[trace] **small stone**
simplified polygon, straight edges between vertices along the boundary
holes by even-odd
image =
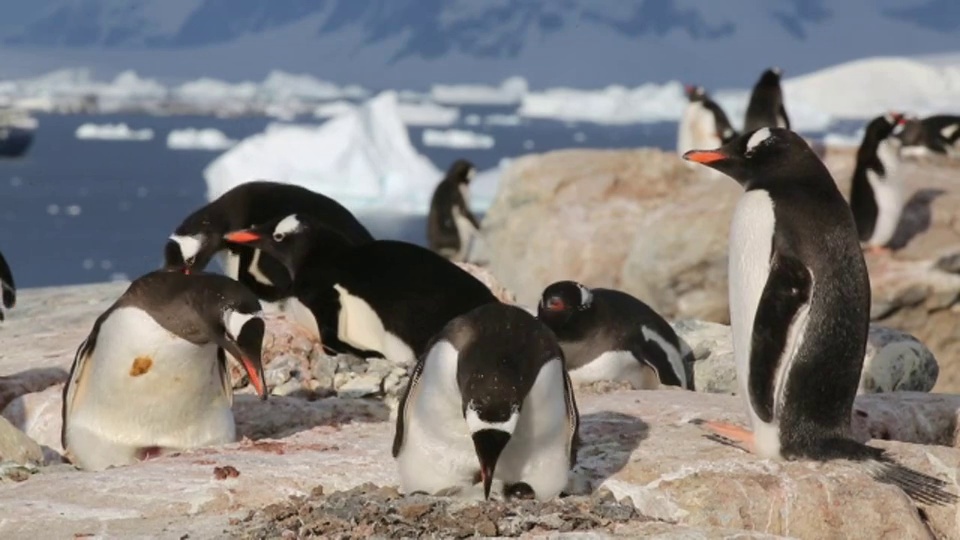
[[[340,398],[360,398],[382,393],[382,376],[371,374],[364,374],[359,376],[352,378],[336,389]]]
[[[283,396],[290,395],[306,388],[306,384],[296,379],[291,379],[281,385],[274,387],[271,393],[274,395]]]
[[[0,416],[0,460],[7,461],[11,461],[22,465],[34,463],[38,464],[43,463],[44,459],[43,452],[39,444],[18,429],[5,418]]]
[[[238,470],[234,467],[230,465],[219,467],[215,467],[213,471],[215,479],[219,480],[223,480],[227,478],[234,478],[240,475]]]
[[[266,366],[265,373],[266,382],[268,387],[277,387],[282,385],[294,377],[294,373],[300,372],[300,360],[292,355],[284,355],[275,359]]]

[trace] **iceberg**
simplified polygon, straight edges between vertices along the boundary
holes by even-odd
[[[460,111],[456,108],[446,107],[427,101],[416,103],[408,103],[398,102],[397,109],[400,119],[408,126],[449,126],[455,124],[459,117]]]
[[[147,128],[138,130],[132,129],[124,123],[99,125],[91,123],[84,123],[75,130],[75,137],[78,139],[90,140],[137,141],[147,141],[153,139],[154,133],[152,129]]]
[[[444,104],[475,105],[515,105],[520,103],[528,91],[527,81],[522,77],[515,76],[505,80],[497,87],[482,85],[435,85],[431,87],[430,95],[434,102]]]
[[[344,100],[338,100],[319,105],[314,109],[313,114],[315,118],[328,118],[337,116],[354,111],[357,107],[357,105],[351,102]]]
[[[167,147],[172,150],[211,150],[211,151],[227,149],[235,145],[237,141],[228,137],[222,132],[216,129],[210,128],[205,129],[185,128],[169,132],[167,138]]]
[[[487,135],[464,130],[451,129],[447,130],[426,129],[421,136],[424,146],[453,148],[460,149],[489,149],[494,147],[495,141],[492,136]]]
[[[681,83],[674,81],[663,85],[647,84],[632,89],[617,85],[607,87],[601,90],[583,90],[567,88],[548,89],[542,92],[531,92],[524,96],[518,113],[522,116],[530,118],[550,119],[572,122],[582,121],[603,124],[625,124],[677,120],[686,104]]]
[[[262,133],[248,137],[213,161],[204,171],[208,199],[212,200],[239,184],[258,179],[264,179],[300,185],[334,198],[355,212],[373,209],[420,213],[426,212],[434,188],[442,177],[441,171],[413,148],[401,114],[401,108],[395,91],[384,91],[351,111],[333,118],[319,126],[289,125],[272,124]]]

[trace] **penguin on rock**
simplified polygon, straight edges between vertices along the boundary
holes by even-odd
[[[694,358],[689,348],[676,334],[668,322],[642,301],[622,291],[599,288],[592,289],[573,281],[560,281],[550,285],[544,290],[538,308],[538,316],[556,335],[564,353],[571,380],[577,386],[600,381],[628,381],[636,389],[654,389],[662,385],[693,389],[692,363]]]
[[[575,463],[579,444],[579,416],[562,352],[550,330],[522,308],[499,303],[479,307],[450,321],[433,339],[418,362],[399,405],[392,454],[399,466],[401,489],[405,492],[489,499],[494,482],[506,499],[517,498],[553,499],[568,486],[569,472]]]
[[[262,250],[283,263],[293,280],[289,311],[297,322],[314,333],[328,350],[356,355],[362,358],[383,357],[401,364],[413,364],[423,351],[427,342],[453,318],[484,304],[498,301],[483,283],[455,264],[428,249],[402,241],[382,240],[356,245],[309,214],[292,214],[254,227],[226,234],[224,238],[230,243],[243,244]]]
[[[193,448],[230,443],[237,439],[232,409],[232,385],[226,354],[238,360],[261,399],[266,399],[261,353],[265,327],[257,298],[241,284],[225,276],[204,273],[191,275],[168,271],[155,271],[136,279],[112,306],[97,318],[89,335],[78,348],[63,395],[61,442],[72,462],[83,469],[94,470],[129,464],[157,455]]]
[[[477,171],[471,162],[459,158],[450,167],[445,177],[437,186],[432,197],[427,222],[427,238],[430,249],[453,261],[465,261],[469,253],[471,244],[475,236],[479,234],[480,225],[469,207],[469,185]]]
[[[889,252],[887,246],[895,234],[905,203],[904,182],[899,170],[902,141],[895,136],[905,123],[903,115],[896,113],[889,113],[873,119],[866,127],[863,139],[857,153],[856,162],[851,185],[850,206],[854,217],[860,240],[872,253]]]
[[[703,86],[685,85],[685,92],[688,102],[678,126],[678,136],[677,151],[681,156],[687,151],[699,148],[709,148],[718,146],[738,135],[720,106],[710,98]]]
[[[852,214],[825,165],[801,137],[786,128],[763,128],[749,131],[717,149],[689,151],[683,158],[716,169],[736,180],[745,190],[735,209],[730,230],[728,279],[733,346],[741,395],[748,410],[751,429],[714,421],[703,423],[717,438],[768,459],[850,460],[858,463],[878,481],[895,484],[916,500],[937,504],[957,502],[957,497],[945,490],[943,481],[895,463],[883,450],[854,441],[850,436],[851,414],[860,379],[868,333],[871,296],[867,270]]]
[[[783,95],[780,83],[782,72],[780,68],[774,67],[764,71],[752,90],[746,113],[744,125],[744,132],[751,131],[764,127],[790,128],[790,121],[785,109]]]
[[[311,215],[328,227],[337,231],[348,241],[355,244],[370,242],[374,238],[352,213],[335,200],[300,186],[263,180],[242,183],[231,189],[210,203],[198,209],[184,219],[166,243],[164,268],[187,272],[202,271],[214,256],[224,250],[225,273],[248,287],[265,303],[264,308],[270,311],[282,309],[284,300],[290,297],[291,279],[283,265],[274,258],[247,246],[223,242],[223,235],[230,231],[246,228],[297,212]]]

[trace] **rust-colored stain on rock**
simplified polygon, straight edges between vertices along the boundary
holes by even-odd
[[[141,356],[134,359],[130,371],[130,376],[135,377],[145,374],[151,369],[153,363],[151,358],[147,356]]]

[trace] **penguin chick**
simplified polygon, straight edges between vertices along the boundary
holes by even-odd
[[[261,399],[266,399],[261,353],[265,327],[257,298],[241,284],[224,276],[203,273],[191,275],[168,271],[155,271],[136,279],[112,306],[97,318],[89,335],[78,348],[63,395],[61,443],[75,465],[92,471],[128,464],[157,454],[233,442],[236,438],[232,406],[232,385],[225,354],[238,359]]]
[[[557,496],[566,487],[570,470],[575,463],[579,441],[579,416],[561,350],[550,330],[522,308],[497,303],[481,306],[450,321],[434,339],[418,362],[399,405],[392,455],[398,462],[402,490],[407,493],[454,494],[468,496],[479,481],[485,499],[489,499],[494,479],[503,484],[504,498],[525,497],[546,500]]]
[[[628,380],[634,388],[656,389],[660,384],[693,389],[692,364],[692,353],[687,345],[681,341],[667,321],[639,299],[621,291],[599,288],[592,289],[573,281],[562,281],[551,284],[544,290],[538,308],[538,317],[555,333],[563,350],[572,381],[578,386],[602,380]]]

